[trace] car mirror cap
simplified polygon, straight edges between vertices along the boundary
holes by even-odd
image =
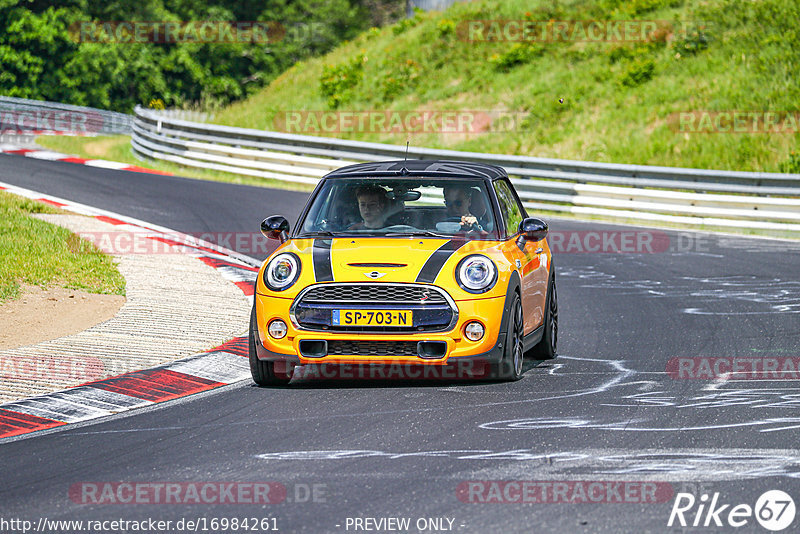
[[[261,233],[269,239],[277,239],[282,242],[286,241],[288,233],[290,229],[290,225],[288,221],[285,217],[278,215],[274,215],[264,219],[261,224]]]
[[[525,219],[520,223],[519,230],[522,235],[526,240],[537,241],[541,241],[547,236],[549,228],[547,223],[539,218],[530,217]]]

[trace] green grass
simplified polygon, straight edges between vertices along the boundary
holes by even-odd
[[[178,176],[230,183],[304,191],[311,191],[314,187],[304,184],[300,184],[271,179],[245,176],[214,170],[189,167],[166,161],[141,160],[132,153],[130,142],[130,136],[122,135],[112,136],[82,137],[78,136],[40,136],[36,138],[36,143],[48,149],[85,158],[110,160],[174,174]]]
[[[800,145],[800,134],[679,133],[669,115],[687,110],[800,112],[800,92],[795,65],[800,64],[800,33],[795,22],[800,19],[800,4],[792,0],[761,0],[753,3],[736,0],[669,0],[501,1],[479,0],[455,5],[443,13],[420,13],[412,20],[369,31],[325,56],[297,63],[258,94],[216,113],[216,123],[262,129],[278,129],[283,112],[299,110],[502,110],[521,113],[525,123],[508,132],[474,134],[324,133],[333,136],[369,141],[422,146],[497,153],[608,162],[770,172],[800,172],[800,165],[790,153]],[[536,20],[631,20],[669,22],[649,42],[543,42],[530,45],[511,42],[469,42],[459,37],[459,24],[470,20],[525,19]],[[702,25],[710,22],[700,31],[679,31],[676,22]]]
[[[58,213],[58,211],[44,204],[0,191],[0,303],[20,297],[20,283],[45,287],[52,285],[73,289],[80,289],[92,293],[125,294],[125,281],[110,257],[97,250],[90,242],[83,240],[67,230],[29,216],[33,213]]]

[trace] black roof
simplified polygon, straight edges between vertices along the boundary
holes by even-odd
[[[412,176],[465,178],[466,177],[492,180],[503,177],[507,177],[507,173],[502,167],[481,163],[462,161],[438,160],[411,160],[405,161],[397,160],[393,161],[363,163],[346,166],[329,173],[322,178],[367,177]]]

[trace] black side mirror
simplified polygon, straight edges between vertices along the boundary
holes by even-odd
[[[278,215],[274,215],[263,220],[261,224],[261,233],[269,239],[279,239],[282,243],[286,241],[288,237],[288,233],[290,229],[290,225],[288,221],[285,217]]]
[[[519,230],[525,240],[540,241],[546,237],[548,232],[548,224],[544,221],[537,218],[530,217],[525,219],[520,223]]]

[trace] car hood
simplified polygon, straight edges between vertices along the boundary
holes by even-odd
[[[438,277],[444,273],[450,277],[458,261],[469,253],[481,252],[487,253],[497,245],[495,241],[418,238],[356,238],[324,238],[292,240],[281,247],[281,251],[296,253],[302,261],[305,283],[326,282],[366,282],[371,281],[409,283],[409,282],[436,283]]]

